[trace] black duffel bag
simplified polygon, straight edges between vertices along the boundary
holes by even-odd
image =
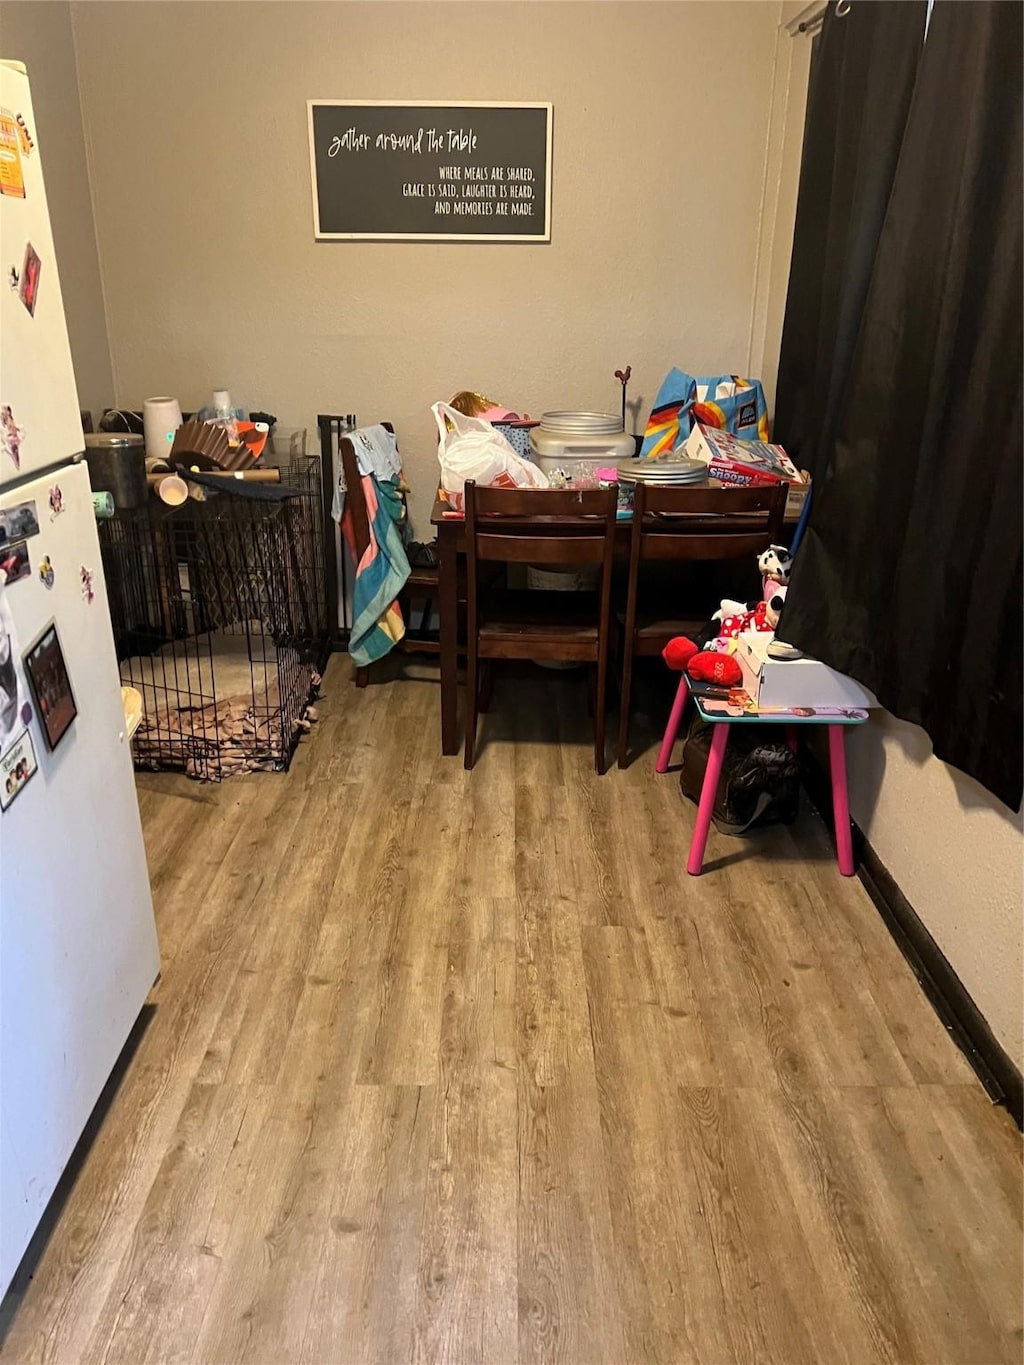
[[[799,806],[799,766],[797,758],[787,746],[780,726],[744,722],[730,727],[713,814],[714,825],[722,834],[739,835],[756,826],[777,823],[792,823],[797,817]],[[684,744],[680,786],[683,794],[695,803],[699,801],[715,726],[695,717]]]

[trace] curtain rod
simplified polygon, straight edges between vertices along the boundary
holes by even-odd
[[[824,22],[827,6],[823,6],[819,11],[810,18],[797,24],[795,31],[801,34],[813,34],[820,30]],[[849,13],[851,6],[851,0],[838,0],[835,9],[835,18],[843,18]]]

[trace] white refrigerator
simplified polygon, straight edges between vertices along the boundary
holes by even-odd
[[[7,1287],[159,972],[159,953],[134,779],[87,468],[80,458],[84,443],[27,75],[18,63],[0,62],[0,445],[0,1294]]]

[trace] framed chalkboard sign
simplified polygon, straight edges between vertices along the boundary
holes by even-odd
[[[308,113],[314,228],[317,240],[345,239],[531,242],[550,242],[552,104],[362,102],[309,100]]]

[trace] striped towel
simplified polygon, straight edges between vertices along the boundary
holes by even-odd
[[[378,482],[372,475],[363,475],[362,483],[368,518],[370,542],[357,567],[353,593],[353,624],[349,644],[349,653],[356,665],[365,666],[385,656],[405,635],[405,625],[397,597],[409,577],[410,569],[401,529],[406,510],[397,478]],[[347,515],[341,525],[350,551],[354,553],[351,520]]]

